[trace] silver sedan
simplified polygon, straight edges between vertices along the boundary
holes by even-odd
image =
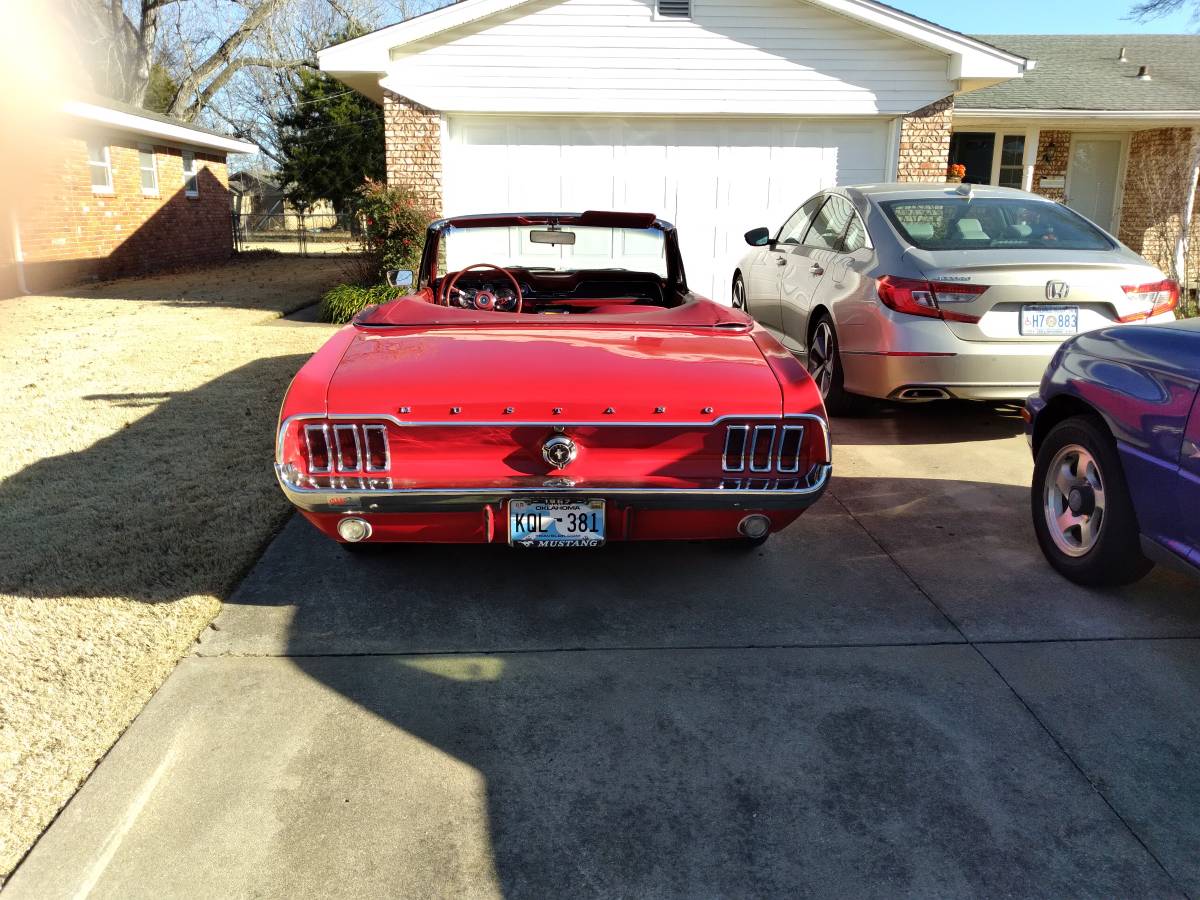
[[[775,233],[761,227],[745,234],[751,247],[732,277],[732,298],[806,362],[832,413],[846,412],[858,395],[911,402],[940,399],[1019,400],[1035,390],[1053,353],[1067,336],[1117,323],[1171,320],[1180,295],[1178,285],[1102,229],[1061,204],[1019,190],[963,184],[881,184],[830,189],[808,199]]]

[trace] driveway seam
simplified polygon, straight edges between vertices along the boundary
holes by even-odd
[[[895,558],[831,489],[829,495],[896,566],[905,577],[942,615],[1016,699],[1075,770],[1084,780],[1130,835],[1154,862],[1165,876],[1181,895],[1190,900],[1190,896],[1174,876],[1128,821],[1098,787],[1055,734],[976,643],[968,638],[962,629],[920,584],[904,565]],[[1066,641],[1044,640],[1038,643],[1070,643]],[[1019,641],[989,643],[1025,643]]]
[[[1053,644],[1087,644],[1091,643],[1199,641],[1200,635],[1121,637],[1084,637],[1080,638],[964,640],[872,642],[816,642],[744,644],[624,645],[568,646],[551,647],[397,650],[326,652],[240,652],[226,651],[214,653],[194,652],[186,658],[207,659],[329,658],[436,657],[494,655],[531,655],[551,653],[598,652],[646,652],[798,649],[878,649],[947,646],[966,646],[977,647]]]

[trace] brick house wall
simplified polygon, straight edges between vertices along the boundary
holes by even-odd
[[[1160,128],[1134,132],[1131,137],[1125,180],[1119,238],[1163,271],[1170,273],[1174,251],[1188,189],[1196,186],[1186,183],[1192,171],[1194,149],[1193,140],[1200,140],[1191,128]],[[1190,232],[1187,272],[1178,274],[1192,284],[1200,283],[1200,217],[1193,215]]]
[[[443,211],[441,125],[440,114],[393,92],[385,91],[383,104],[387,177],[388,185],[406,185],[433,215],[440,216]]]
[[[1070,157],[1071,132],[1062,130],[1042,130],[1039,136],[1037,152],[1034,168],[1032,190],[1036,193],[1059,202],[1065,201],[1065,188],[1041,187],[1041,179],[1046,178],[1065,178]]]
[[[55,141],[55,158],[47,181],[35,199],[17,212],[26,284],[30,290],[43,290],[91,278],[107,278],[187,265],[215,263],[228,259],[233,251],[226,159],[222,153],[196,151],[198,197],[185,196],[182,148],[158,144],[132,135],[116,134],[94,138],[108,141],[113,191],[105,193],[93,192],[85,135],[67,134]],[[153,146],[158,182],[157,194],[143,194],[138,146]]]
[[[948,165],[953,109],[953,96],[948,96],[903,117],[901,121],[897,173],[897,180],[903,182],[944,182]]]

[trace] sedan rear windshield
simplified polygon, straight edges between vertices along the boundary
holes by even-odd
[[[881,202],[881,206],[900,236],[910,244],[925,250],[1049,249],[1062,250],[1111,250],[1115,245],[1105,234],[1078,215],[1057,203],[1023,198],[970,198],[966,196],[904,199]]]

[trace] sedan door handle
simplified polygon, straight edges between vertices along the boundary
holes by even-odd
[[[815,276],[819,276],[824,274],[824,270],[819,263],[815,262],[810,266],[810,272]]]

